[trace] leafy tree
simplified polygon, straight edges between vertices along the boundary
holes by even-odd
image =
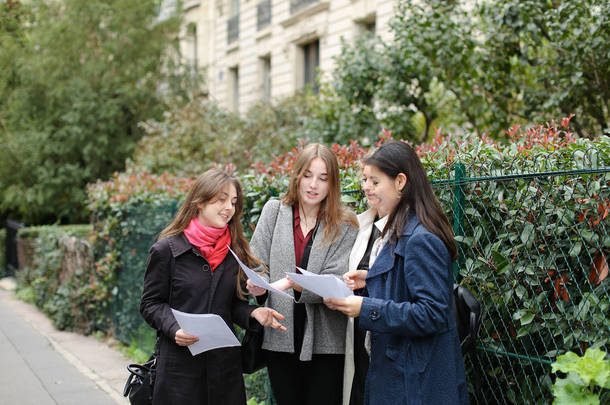
[[[549,120],[554,116],[575,114],[574,128],[582,136],[596,136],[609,129],[610,115],[610,55],[607,50],[610,39],[610,4],[600,0],[578,0],[566,2],[543,0],[495,0],[482,2],[435,0],[415,1],[403,0],[398,3],[396,15],[391,24],[392,40],[385,44],[365,44],[358,41],[352,45],[346,45],[338,61],[340,68],[335,75],[334,92],[349,105],[355,107],[375,105],[375,118],[380,124],[391,129],[394,134],[418,143],[427,139],[433,126],[459,126],[463,129],[504,137],[504,129],[515,123]]]
[[[172,66],[172,52],[179,26],[178,19],[156,20],[155,2],[151,0],[67,0],[60,2],[19,3],[11,0],[0,4],[0,140],[5,153],[0,163],[0,210],[5,215],[9,213],[29,222],[72,222],[84,219],[85,184],[99,178],[107,178],[112,172],[122,169],[126,158],[131,155],[143,131],[138,126],[138,122],[161,115],[164,104],[158,85],[165,83],[172,87],[168,72],[175,72]]]
[[[282,153],[298,144],[298,138],[307,137],[314,134],[306,129],[308,123],[311,119],[316,99],[312,94],[298,94],[293,97],[282,99],[273,104],[263,103],[254,105],[242,116],[221,108],[216,103],[203,98],[194,98],[187,103],[174,105],[167,110],[161,119],[150,119],[140,125],[147,133],[139,142],[129,166],[134,169],[143,169],[155,174],[166,172],[187,176],[195,176],[214,165],[229,165],[238,170],[247,169],[252,162],[267,161],[274,155]]]

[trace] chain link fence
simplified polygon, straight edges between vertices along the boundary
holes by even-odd
[[[610,236],[608,232],[610,201],[610,158],[596,149],[583,153],[559,152],[497,165],[489,161],[486,169],[455,164],[451,179],[433,181],[436,192],[453,224],[460,255],[454,266],[455,280],[465,285],[479,298],[483,309],[483,317],[477,350],[465,358],[469,378],[471,401],[477,404],[550,404],[552,400],[551,364],[556,356],[568,350],[581,354],[592,344],[601,345],[607,352],[610,335],[608,266],[607,257],[610,250]],[[555,170],[557,161],[568,162],[574,170]]]
[[[472,404],[548,404],[552,402],[550,364],[557,355],[569,350],[582,354],[587,347],[596,344],[609,351],[610,320],[607,315],[610,302],[607,256],[610,251],[610,237],[608,230],[610,203],[610,157],[596,149],[583,152],[563,152],[509,162],[489,162],[481,166],[458,164],[429,172],[436,194],[454,226],[460,257],[454,264],[454,279],[470,289],[483,305],[483,317],[477,350],[465,358]],[[170,222],[178,207],[177,202],[166,206],[147,205],[127,212],[119,227],[121,252],[113,319],[116,336],[126,343],[147,341],[151,348],[155,333],[144,323],[139,313],[139,303],[148,250],[161,230]],[[569,170],[556,170],[562,161]]]

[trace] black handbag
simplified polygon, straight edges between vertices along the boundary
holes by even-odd
[[[458,331],[462,353],[465,354],[473,351],[475,347],[481,323],[481,307],[479,302],[469,290],[464,286],[454,284],[453,296],[456,320],[456,324]]]
[[[151,405],[153,396],[157,362],[160,352],[160,336],[158,331],[157,336],[153,352],[148,360],[143,364],[138,364],[134,363],[127,366],[127,369],[130,373],[124,387],[123,396],[129,398],[131,405]],[[174,256],[170,254],[170,265],[169,269],[170,281],[170,293],[168,303],[171,307],[171,298],[172,294],[171,281],[175,264]]]
[[[262,349],[262,345],[264,333],[264,327],[260,327],[255,330],[247,329],[241,343],[241,350],[242,372],[246,374],[251,374],[266,366]]]
[[[159,351],[155,350],[147,362],[143,364],[129,364],[127,368],[130,374],[126,382],[123,392],[123,396],[128,397],[131,404],[134,405],[148,405],[152,404],[152,398],[156,373],[156,364]]]

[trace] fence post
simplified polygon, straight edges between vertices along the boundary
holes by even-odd
[[[453,231],[455,236],[464,236],[464,231],[463,225],[464,217],[464,205],[465,201],[463,180],[465,177],[465,165],[462,163],[456,163],[455,168],[455,180],[453,193],[454,197],[453,208]],[[453,262],[453,268],[454,282],[459,282],[459,269],[464,263],[464,257],[459,246],[461,245],[457,243],[458,249],[458,256],[457,260]]]

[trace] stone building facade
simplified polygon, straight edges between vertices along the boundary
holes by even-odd
[[[341,51],[341,38],[352,42],[356,36],[371,32],[385,40],[390,38],[388,21],[393,17],[396,0],[202,0],[198,1],[188,0],[182,4],[185,21],[181,44],[181,55],[194,68],[205,69],[205,84],[208,94],[222,106],[242,113],[255,103],[292,95],[307,85],[316,90],[318,86],[317,80],[327,80],[334,67],[334,59]]]

